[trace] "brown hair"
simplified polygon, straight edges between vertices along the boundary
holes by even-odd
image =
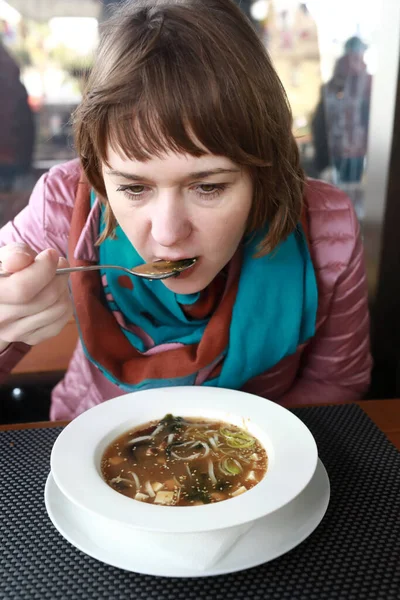
[[[100,163],[107,163],[108,143],[115,150],[121,149],[130,159],[145,160],[169,150],[200,156],[205,152],[196,144],[196,140],[212,154],[221,155],[250,170],[254,183],[254,197],[246,232],[254,232],[269,223],[269,231],[259,248],[262,255],[270,251],[293,231],[300,219],[302,204],[304,177],[299,161],[298,147],[292,133],[292,116],[283,87],[262,44],[249,21],[232,0],[136,0],[126,2],[103,24],[97,58],[90,76],[83,99],[74,116],[76,145],[86,177],[106,206],[105,216],[106,227],[101,240],[113,233],[116,222],[108,203]]]

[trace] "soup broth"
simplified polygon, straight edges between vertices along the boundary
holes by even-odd
[[[105,451],[102,458],[101,469],[103,477],[110,486],[120,493],[139,501],[168,506],[192,506],[218,502],[238,496],[255,486],[264,476],[267,470],[268,460],[266,451],[257,439],[246,431],[233,425],[218,421],[184,418],[168,414],[160,422],[152,422],[125,433],[112,442]]]

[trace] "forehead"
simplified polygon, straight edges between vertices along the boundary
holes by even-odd
[[[154,156],[146,160],[142,161],[129,158],[121,152],[118,152],[111,148],[108,148],[107,157],[107,162],[111,170],[131,173],[152,174],[159,172],[177,172],[183,175],[196,172],[207,171],[217,169],[240,169],[237,165],[227,157],[215,155],[208,152],[200,156],[194,156],[189,154],[170,151],[165,152],[159,156]],[[109,169],[103,162],[103,171],[109,171]]]

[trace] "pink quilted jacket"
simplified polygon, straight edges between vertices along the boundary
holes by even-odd
[[[310,180],[307,185],[307,200],[309,211],[309,240],[318,284],[319,298],[316,333],[312,340],[297,349],[296,353],[284,359],[272,369],[248,382],[243,389],[286,405],[314,404],[357,399],[367,390],[370,378],[371,360],[369,346],[369,322],[365,271],[358,223],[349,199],[339,190],[323,182]],[[73,205],[80,174],[78,159],[52,169],[39,180],[32,194],[29,204],[15,219],[0,230],[0,246],[13,242],[24,242],[38,252],[50,247],[58,250],[65,257]],[[71,419],[97,404],[121,394],[121,390],[109,381],[85,357],[80,343],[78,343],[64,379],[54,388],[50,416],[53,420]],[[0,382],[5,380],[9,372],[29,349],[24,343],[14,343],[0,354]],[[88,259],[92,250],[88,245]]]

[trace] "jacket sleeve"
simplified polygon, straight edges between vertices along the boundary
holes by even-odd
[[[288,406],[358,400],[366,391],[369,385],[372,362],[370,351],[368,297],[363,249],[358,222],[353,213],[355,242],[349,263],[338,279],[334,290],[329,312],[327,317],[306,350],[298,377],[292,388],[280,399],[279,403]]]
[[[27,354],[31,347],[31,346],[21,342],[16,342],[9,345],[4,351],[0,353],[0,385],[5,382],[9,374],[22,358]]]
[[[38,253],[49,247],[54,247],[54,245],[50,246],[46,236],[45,223],[45,208],[48,192],[48,188],[47,184],[48,174],[45,174],[37,183],[32,193],[28,204],[15,218],[0,229],[0,247],[15,242],[21,242],[30,246],[34,251]],[[23,343],[16,342],[9,345],[4,351],[0,353],[0,384],[4,382],[9,374],[15,366],[29,350],[31,347]]]
[[[48,189],[47,182],[49,175],[45,174],[39,180],[35,186],[30,197],[28,205],[12,220],[0,229],[0,247],[15,242],[21,242],[26,244],[38,253],[47,248],[47,244],[45,226],[45,205],[48,194]]]

